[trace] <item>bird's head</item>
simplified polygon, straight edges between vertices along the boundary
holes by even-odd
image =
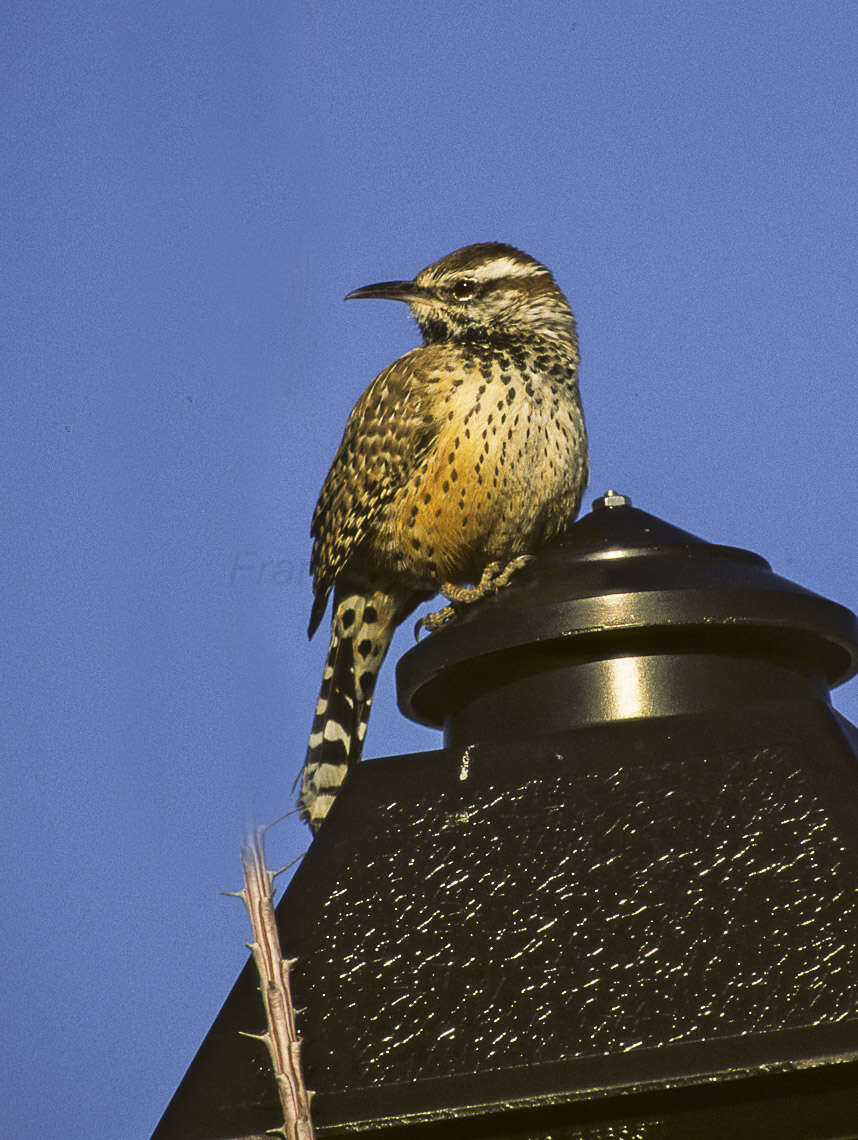
[[[546,267],[514,247],[498,243],[480,243],[459,249],[423,269],[410,281],[389,281],[366,286],[349,293],[346,298],[376,298],[402,300],[409,305],[427,344],[454,341],[501,342],[517,337],[537,335],[576,342],[575,320],[568,303]]]

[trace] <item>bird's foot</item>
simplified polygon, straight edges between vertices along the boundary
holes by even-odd
[[[529,563],[533,559],[533,555],[521,555],[504,564],[497,562],[491,563],[485,567],[479,583],[471,587],[459,586],[453,583],[443,583],[439,592],[450,604],[420,619],[415,625],[415,637],[419,637],[420,630],[424,629],[428,632],[433,632],[457,617],[466,607],[495,593],[507,585],[515,573]]]

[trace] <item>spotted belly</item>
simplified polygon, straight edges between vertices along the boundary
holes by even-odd
[[[576,513],[586,479],[586,435],[577,394],[545,386],[545,390],[519,391],[514,384],[492,383],[476,396],[463,391],[451,409],[430,456],[396,501],[393,522],[393,543],[408,573],[431,582],[477,580],[488,562],[503,561],[530,551],[557,532]]]

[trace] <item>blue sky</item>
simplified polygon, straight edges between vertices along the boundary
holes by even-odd
[[[246,957],[244,908],[217,892],[238,886],[240,832],[289,808],[320,681],[325,635],[307,643],[309,516],[352,403],[379,369],[418,341],[404,306],[341,303],[346,291],[375,280],[406,277],[456,247],[485,239],[512,242],[551,266],[578,316],[593,475],[585,503],[612,486],[639,506],[712,540],[757,549],[781,573],[854,609],[858,604],[856,465],[856,17],[852,3],[720,2],[325,2],[9,3],[0,44],[3,114],[3,298],[4,622],[4,959],[4,1135],[140,1140],[150,1134]],[[411,637],[401,630],[379,688],[366,748],[369,756],[438,747],[438,735],[404,721],[395,709],[392,664]],[[307,846],[305,829],[292,817],[271,833],[271,863],[284,863]],[[858,681],[835,692],[835,706],[858,722]]]

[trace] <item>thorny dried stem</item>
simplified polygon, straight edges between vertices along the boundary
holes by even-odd
[[[254,941],[248,943],[258,972],[268,1028],[263,1035],[244,1034],[264,1041],[270,1054],[284,1118],[283,1124],[272,1132],[281,1134],[288,1140],[315,1140],[310,1111],[310,1094],[304,1082],[301,1065],[301,1042],[296,1030],[294,1008],[291,995],[290,972],[295,960],[284,960],[280,946],[273,905],[275,873],[265,867],[264,828],[255,828],[242,846],[243,890],[233,893],[244,901],[250,918]]]

